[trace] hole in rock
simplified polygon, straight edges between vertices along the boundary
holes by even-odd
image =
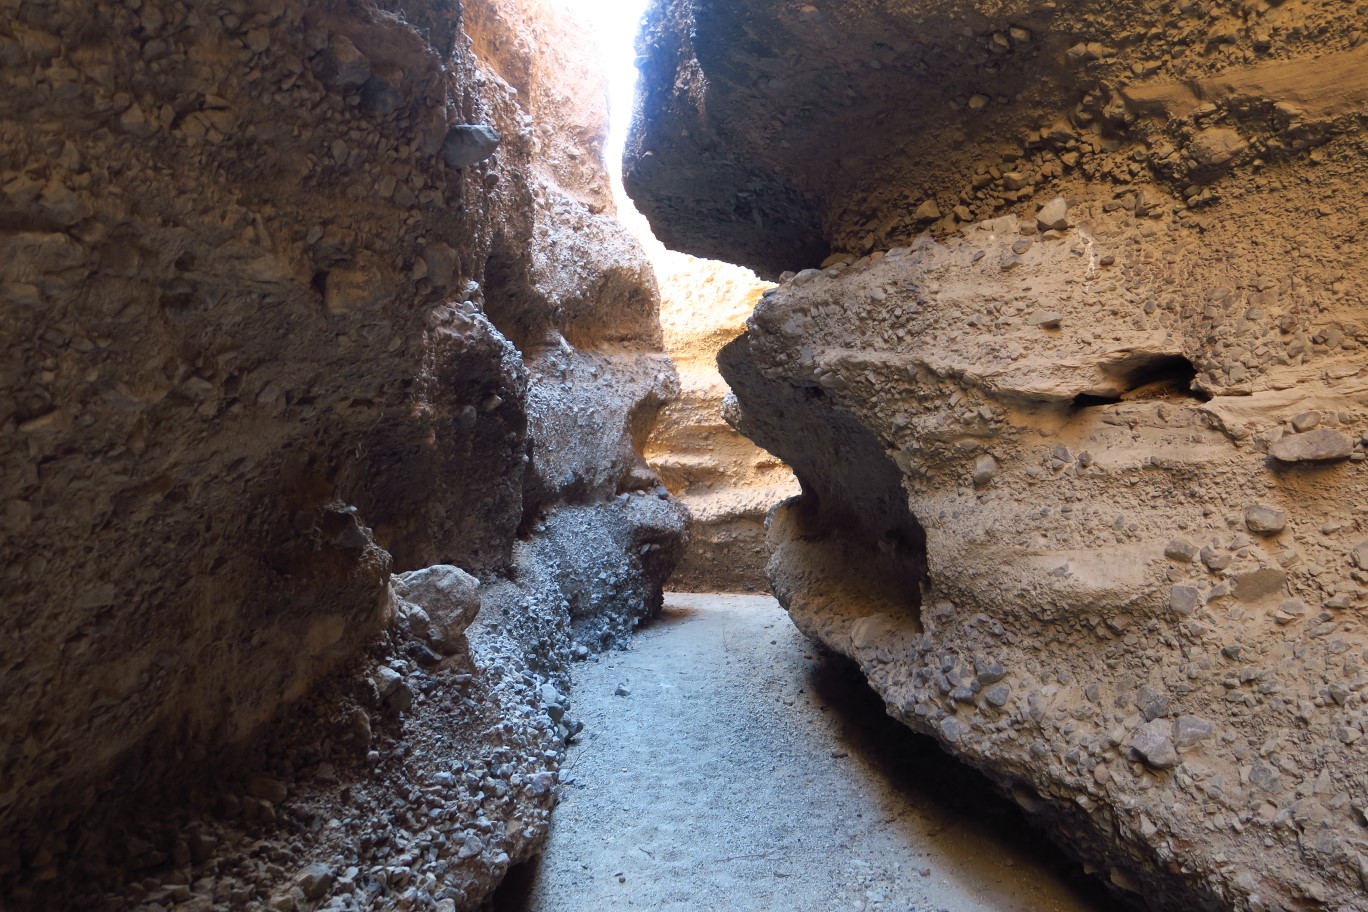
[[[1105,390],[1085,391],[1075,396],[1072,405],[1076,409],[1109,405],[1127,401],[1178,399],[1193,399],[1204,402],[1208,397],[1192,387],[1198,373],[1191,361],[1180,355],[1135,354],[1104,369],[1115,381]]]

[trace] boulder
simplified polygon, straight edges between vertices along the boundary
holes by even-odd
[[[401,603],[400,610],[411,619],[414,634],[427,640],[434,649],[446,655],[454,654],[464,648],[464,632],[474,620],[480,608],[479,580],[460,569],[446,564],[434,566],[398,575],[395,579],[395,589]]]

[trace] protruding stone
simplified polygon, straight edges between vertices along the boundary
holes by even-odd
[[[1212,572],[1227,569],[1233,559],[1229,553],[1206,545],[1200,550],[1199,555],[1202,563]]]
[[[934,199],[928,199],[920,204],[913,214],[913,218],[917,221],[922,222],[934,221],[940,219],[942,215],[937,203]]]
[[[1237,130],[1225,127],[1213,127],[1202,131],[1194,138],[1189,149],[1191,155],[1199,166],[1205,168],[1223,168],[1248,148],[1248,144]]]
[[[404,679],[402,674],[387,666],[382,665],[377,670],[374,680],[379,695],[383,698],[387,698],[403,685]]]
[[[1279,625],[1286,625],[1300,621],[1308,612],[1308,607],[1303,600],[1293,598],[1282,601],[1275,610],[1274,619]]]
[[[1250,531],[1260,535],[1274,535],[1282,532],[1286,525],[1286,513],[1261,504],[1256,504],[1247,508],[1244,515],[1246,526]]]
[[[1171,588],[1170,597],[1170,607],[1173,612],[1184,617],[1192,615],[1201,604],[1201,594],[1196,587],[1189,585],[1176,585]]]
[[[305,867],[296,878],[296,883],[304,894],[305,898],[312,902],[322,899],[332,887],[334,882],[334,876],[328,865],[321,863],[314,863]]]
[[[1280,462],[1289,463],[1314,462],[1332,462],[1346,459],[1353,454],[1353,440],[1347,435],[1332,428],[1321,428],[1300,434],[1286,435],[1271,444],[1269,448],[1269,455]]]
[[[954,717],[950,716],[940,721],[939,728],[942,737],[949,743],[956,743],[962,738],[966,731],[964,724]]]
[[[997,684],[987,689],[984,693],[985,700],[991,705],[997,708],[1001,708],[1005,706],[1010,696],[1011,690],[1010,686],[1006,684]]]
[[[444,160],[448,167],[461,168],[478,163],[490,157],[500,145],[501,137],[492,127],[480,124],[453,126],[447,133],[443,153]]]
[[[995,684],[1003,680],[1007,674],[1005,667],[1000,662],[991,662],[980,670],[976,677],[977,681],[982,685],[988,685]]]
[[[371,67],[369,61],[345,35],[335,34],[329,38],[328,46],[322,55],[318,73],[320,80],[333,89],[346,89],[358,87],[365,83],[371,75]]]
[[[1170,703],[1170,696],[1161,688],[1146,684],[1140,687],[1137,694],[1136,705],[1145,721],[1151,721],[1168,715]]]
[[[975,461],[972,476],[973,482],[976,487],[986,486],[996,474],[998,469],[998,462],[992,455],[984,454],[977,457]]]
[[[1304,433],[1314,429],[1320,424],[1321,416],[1319,412],[1313,411],[1309,411],[1298,414],[1292,418],[1291,423],[1293,430],[1297,433]]]
[[[1161,770],[1171,769],[1178,764],[1178,757],[1172,737],[1172,724],[1162,718],[1141,724],[1132,737],[1129,745],[1132,755],[1154,768]]]
[[[1164,552],[1165,556],[1171,559],[1186,563],[1192,562],[1198,556],[1198,550],[1196,546],[1186,540],[1176,539],[1170,541],[1166,546]]]
[[[479,580],[459,568],[447,565],[436,565],[397,576],[396,590],[400,598],[422,607],[431,619],[432,627],[428,635],[429,643],[439,652],[450,655],[460,650],[465,630],[475,618],[480,608]]]
[[[1036,217],[1037,225],[1041,231],[1052,230],[1064,230],[1069,227],[1068,210],[1068,205],[1064,197],[1056,197],[1040,209]]]
[[[1351,559],[1355,566],[1362,570],[1368,570],[1368,539],[1360,542],[1355,546],[1351,556]]]
[[[1177,720],[1175,727],[1174,741],[1177,749],[1181,751],[1188,749],[1210,738],[1213,731],[1212,724],[1207,720],[1191,715],[1181,715]]]

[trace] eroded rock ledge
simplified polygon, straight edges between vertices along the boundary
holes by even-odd
[[[385,684],[357,686],[363,719],[408,680],[424,723],[389,729],[375,769],[394,768],[425,724],[468,727],[451,736],[468,759],[485,754],[473,791],[450,804],[442,837],[485,819],[479,850],[423,890],[474,904],[544,833],[551,792],[524,787],[537,771],[554,773],[557,728],[536,686],[562,684],[571,650],[605,647],[655,607],[682,540],[682,517],[638,452],[659,407],[677,392],[677,376],[662,350],[654,278],[639,248],[615,221],[601,158],[603,93],[582,38],[539,1],[449,3],[148,0],[101,4],[0,2],[0,496],[5,607],[0,617],[0,882],[16,904],[45,888],[98,889],[102,883],[68,882],[63,864],[100,842],[98,824],[132,795],[158,802],[247,751],[266,723],[336,670]],[[457,566],[483,583],[479,631],[450,656],[435,655],[391,591],[391,574],[436,564]],[[207,863],[188,833],[169,831],[106,860],[145,882],[156,872],[176,895]],[[294,873],[257,865],[247,893],[194,894],[195,903],[285,908]],[[311,777],[321,760],[318,742],[274,754],[272,774]],[[259,837],[284,789],[248,794],[247,830]],[[389,843],[351,848],[357,863],[405,856],[403,828],[386,830]],[[376,814],[419,793],[383,777],[371,782]],[[459,688],[432,683],[462,673],[490,712],[461,714]],[[423,693],[457,694],[454,711],[423,714]],[[397,881],[366,893],[380,908],[398,899]],[[359,750],[359,776],[372,743],[366,738],[321,741]],[[312,847],[309,827],[289,807],[280,812]],[[478,784],[516,771],[521,786]],[[406,776],[437,772],[415,759]]]
[[[893,714],[994,778],[1116,889],[1161,909],[1364,909],[1365,704],[1368,531],[1356,506],[1368,492],[1363,439],[1368,431],[1368,331],[1358,213],[1364,194],[1363,37],[1331,7],[1278,4],[1137,6],[801,4],[770,12],[755,5],[698,3],[658,7],[648,55],[681,47],[671,28],[690,22],[692,78],[662,89],[675,107],[637,136],[634,193],[658,219],[688,208],[700,227],[717,220],[740,258],[773,271],[815,265],[777,257],[763,228],[745,234],[727,209],[743,190],[714,173],[689,201],[675,194],[682,161],[743,160],[754,179],[801,190],[821,210],[826,240],[842,255],[788,277],[757,306],[747,335],[724,350],[719,361],[738,398],[737,427],[793,467],[805,491],[772,522],[771,583],[802,629],[858,660]],[[712,244],[685,220],[676,240],[703,252]]]
[[[642,93],[625,164],[627,190],[669,247],[750,266],[766,277],[814,264],[831,248],[860,255],[905,242],[929,227],[940,233],[995,215],[1059,181],[1160,184],[1167,193],[1206,203],[1221,192],[1216,179],[1233,168],[1298,156],[1356,119],[1368,90],[1362,24],[1355,8],[1329,4],[1239,2],[1128,4],[936,1],[909,4],[878,0],[774,4],[753,1],[655,0],[641,41]]]

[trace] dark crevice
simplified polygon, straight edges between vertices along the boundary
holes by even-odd
[[[527,352],[530,345],[539,341],[545,329],[537,296],[529,284],[529,265],[497,246],[486,262],[484,280],[484,312],[497,329],[521,352]]]
[[[491,898],[482,908],[482,912],[524,912],[531,908],[533,894],[541,869],[542,857],[538,855],[510,867],[503,881]]]
[[[1180,355],[1162,355],[1147,353],[1138,353],[1117,364],[1103,369],[1114,381],[1105,388],[1081,392],[1073,398],[1072,407],[1076,410],[1134,401],[1182,399],[1205,401],[1211,397],[1193,387],[1198,372],[1190,360]]]
[[[1088,393],[1080,393],[1073,398],[1072,405],[1073,409],[1081,409],[1116,404],[1123,400],[1118,396],[1111,396],[1099,395]]]
[[[846,742],[893,788],[914,796],[921,807],[937,810],[952,819],[974,822],[1028,853],[1033,862],[1059,876],[1082,901],[1096,908],[1139,909],[1083,871],[1081,865],[1063,852],[1037,828],[1018,805],[1004,796],[992,780],[944,751],[935,739],[917,733],[887,714],[883,699],[874,691],[855,662],[823,649],[823,658],[811,671],[814,692],[839,713]]]

